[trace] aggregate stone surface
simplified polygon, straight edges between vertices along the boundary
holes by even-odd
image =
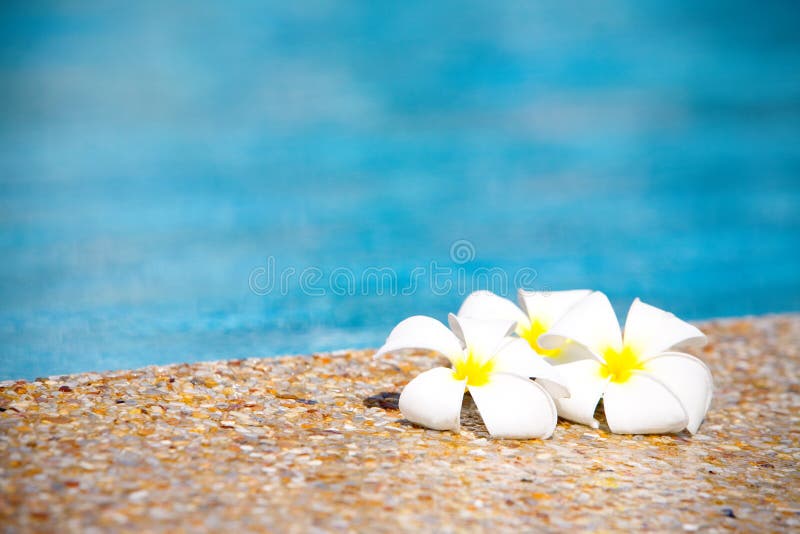
[[[698,434],[632,436],[611,434],[602,419],[600,430],[560,420],[552,439],[520,441],[490,439],[468,395],[462,410],[462,430],[458,433],[424,430],[404,421],[396,405],[403,385],[421,371],[447,362],[428,352],[389,354],[374,362],[371,350],[272,358],[198,363],[0,383],[0,529],[5,532],[188,532],[205,531],[334,532],[627,531],[800,531],[800,314],[701,322],[711,343],[695,353],[710,366],[715,380],[715,398]]]

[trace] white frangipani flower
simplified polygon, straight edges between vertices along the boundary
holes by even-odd
[[[450,360],[452,368],[439,367],[423,372],[405,386],[399,400],[400,410],[406,419],[419,425],[438,430],[458,430],[460,426],[460,414],[464,392],[469,391],[490,434],[498,438],[547,438],[552,435],[557,421],[557,411],[550,394],[564,396],[569,395],[557,371],[534,353],[522,339],[506,337],[516,327],[512,321],[487,321],[457,317],[450,313],[449,320],[451,330],[433,318],[424,316],[413,316],[399,323],[392,331],[375,356],[402,349],[426,349],[440,353]],[[529,380],[529,376],[547,378],[545,387]]]
[[[700,330],[669,313],[635,299],[628,312],[623,335],[609,299],[602,292],[594,292],[576,305],[537,340],[545,348],[558,347],[566,340],[571,340],[579,347],[585,349],[585,358],[556,366],[570,384],[570,399],[555,399],[560,417],[597,428],[599,423],[593,417],[597,404],[602,396],[606,419],[612,432],[626,434],[665,433],[682,431],[685,427],[691,434],[696,433],[710,405],[713,387],[712,376],[707,366],[695,356],[672,350],[680,346],[703,346],[707,339]]]
[[[560,346],[549,349],[542,348],[538,343],[538,338],[543,334],[572,307],[582,299],[591,294],[592,290],[576,290],[543,292],[518,289],[519,307],[509,300],[488,291],[482,290],[471,293],[464,301],[458,313],[458,317],[515,321],[516,325],[515,332],[520,338],[525,339],[536,353],[552,359],[552,364],[569,358],[569,340]]]

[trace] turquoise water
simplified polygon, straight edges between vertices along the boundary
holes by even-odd
[[[444,318],[473,286],[491,285],[478,269],[493,268],[506,275],[508,295],[519,272],[533,289],[594,288],[606,291],[621,313],[635,295],[690,319],[800,310],[800,32],[796,32],[799,9],[792,3],[651,2],[612,0],[592,9],[568,3],[439,2],[274,5],[146,2],[6,3],[0,11],[0,378],[16,378],[184,361],[259,356],[378,345],[397,321],[416,312]],[[286,287],[268,289],[269,273],[296,272]],[[392,269],[390,278],[363,276],[370,267]],[[433,281],[431,272],[450,268],[450,273]]]

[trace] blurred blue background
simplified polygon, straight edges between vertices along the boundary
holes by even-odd
[[[258,294],[250,289],[251,274],[274,258],[276,269],[316,267],[326,274],[341,266],[358,274],[369,266],[394,268],[402,284],[416,267],[501,268],[512,274],[521,267],[536,270],[532,289],[596,288],[606,291],[621,314],[635,295],[690,319],[800,310],[800,38],[797,2],[716,2],[612,0],[590,3],[497,1],[392,2],[277,2],[4,2],[0,17],[0,378],[16,378],[194,360],[258,356],[379,345],[395,322],[416,312],[444,318],[463,298],[456,289],[444,295],[424,285],[411,295],[391,296],[370,285],[353,295],[310,296],[294,281],[287,290]],[[450,246],[460,238],[471,242],[475,258],[460,265],[450,257]]]

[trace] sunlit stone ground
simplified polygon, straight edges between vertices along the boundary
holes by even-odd
[[[413,531],[614,529],[783,531],[800,528],[800,476],[796,470],[800,455],[800,314],[703,323],[711,343],[698,355],[712,367],[717,391],[710,411],[698,435],[624,436],[561,421],[552,440],[504,441],[490,440],[469,398],[465,401],[461,434],[429,431],[405,423],[397,409],[397,393],[415,373],[441,363],[429,354],[390,355],[373,363],[370,351],[179,365],[100,374],[87,374],[0,384],[0,523],[5,531],[240,531]]]

